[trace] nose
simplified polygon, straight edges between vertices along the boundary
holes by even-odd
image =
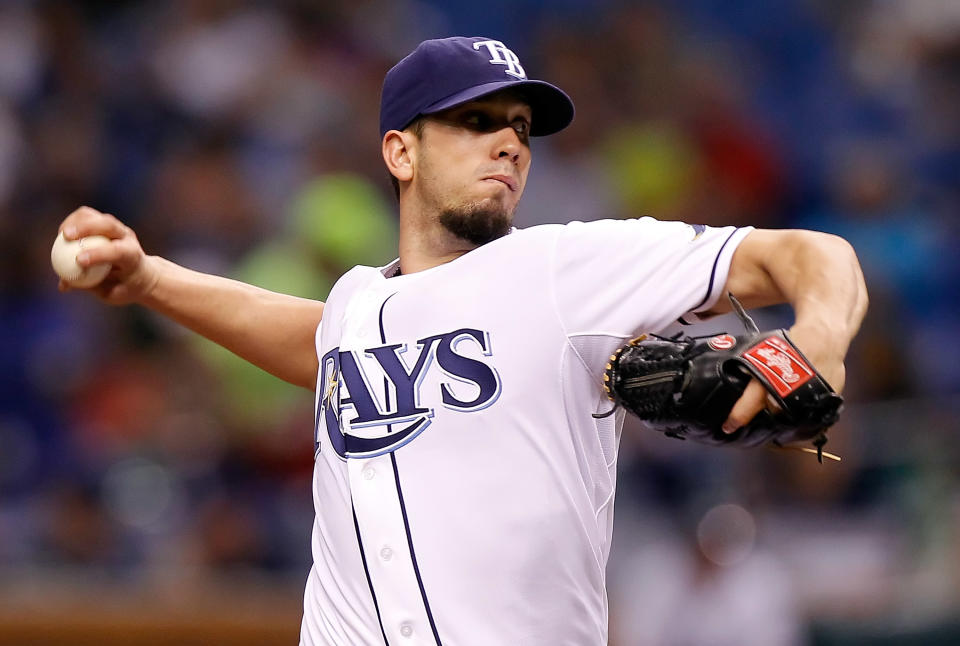
[[[509,126],[503,128],[497,132],[496,144],[494,148],[494,158],[499,160],[506,158],[514,164],[518,164],[526,148],[522,142],[516,130],[513,127]]]

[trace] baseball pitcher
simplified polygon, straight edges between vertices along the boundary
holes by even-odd
[[[530,138],[558,133],[572,121],[575,107],[563,90],[530,77],[516,54],[497,39],[460,37],[425,41],[387,73],[381,94],[380,134],[383,159],[400,198],[399,258],[385,267],[357,266],[338,279],[325,304],[291,297],[189,270],[144,252],[132,231],[115,218],[84,206],[66,218],[61,229],[70,240],[99,233],[112,241],[83,253],[79,264],[113,263],[111,273],[94,291],[109,304],[138,303],[163,313],[291,383],[315,390],[313,566],[307,578],[301,636],[303,646],[515,646],[600,645],[608,643],[605,568],[611,541],[619,432],[628,409],[664,423],[665,432],[735,444],[740,437],[777,443],[781,426],[790,438],[818,438],[839,412],[844,356],[866,310],[867,296],[856,256],[845,240],[816,232],[704,226],[642,218],[513,229],[511,220],[531,170]],[[731,293],[748,307],[789,301],[797,316],[792,328],[774,334],[716,340],[703,348],[672,338],[635,359],[640,335],[654,335],[669,325],[731,310]],[[743,432],[762,411],[768,432]],[[767,404],[778,383],[786,383],[775,407]],[[808,395],[797,383],[823,384]]]

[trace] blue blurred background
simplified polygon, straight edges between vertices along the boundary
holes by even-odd
[[[394,256],[397,217],[377,138],[378,92],[384,72],[422,39],[458,33],[500,38],[516,51],[530,74],[561,85],[578,105],[575,124],[557,137],[533,142],[534,164],[517,225],[648,215],[705,223],[810,228],[842,234],[857,248],[871,293],[871,310],[848,358],[847,412],[828,445],[845,460],[823,465],[799,453],[721,451],[686,445],[628,426],[622,442],[614,550],[608,570],[612,645],[960,644],[960,351],[960,257],[960,2],[953,0],[658,0],[648,2],[507,0],[468,3],[416,0],[88,2],[4,0],[0,12],[0,644],[294,644],[309,556],[312,394],[280,383],[140,308],[109,309],[83,293],[58,294],[48,255],[60,220],[82,203],[113,213],[136,230],[149,253],[288,293],[323,299],[337,276],[354,263],[386,263]],[[760,311],[761,326],[790,325],[789,310]],[[719,319],[703,329],[737,329],[737,323]]]

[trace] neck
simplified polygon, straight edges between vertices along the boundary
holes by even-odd
[[[405,223],[401,217],[401,224],[399,232],[399,255],[402,274],[409,274],[425,270],[452,261],[476,247],[472,244],[453,235],[439,227],[423,228],[409,222]]]
[[[400,201],[399,250],[400,266],[403,274],[411,274],[438,266],[456,259],[475,248],[473,244],[450,233],[439,222],[437,217],[432,217],[422,209],[414,207],[408,202]]]

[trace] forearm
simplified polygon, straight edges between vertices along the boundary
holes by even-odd
[[[843,355],[859,327],[867,309],[867,293],[862,273],[853,248],[842,238],[828,234],[802,230],[755,230],[744,239],[734,254],[726,287],[749,308],[787,302],[793,307],[796,317],[795,326],[829,332],[838,352]],[[727,299],[721,297],[712,313],[730,311]]]
[[[154,284],[139,303],[167,317],[222,346],[270,373],[286,381],[310,389],[314,388],[318,364],[314,344],[315,332],[323,313],[323,302],[276,293],[233,280],[190,270],[155,256],[148,259],[156,269]]]

